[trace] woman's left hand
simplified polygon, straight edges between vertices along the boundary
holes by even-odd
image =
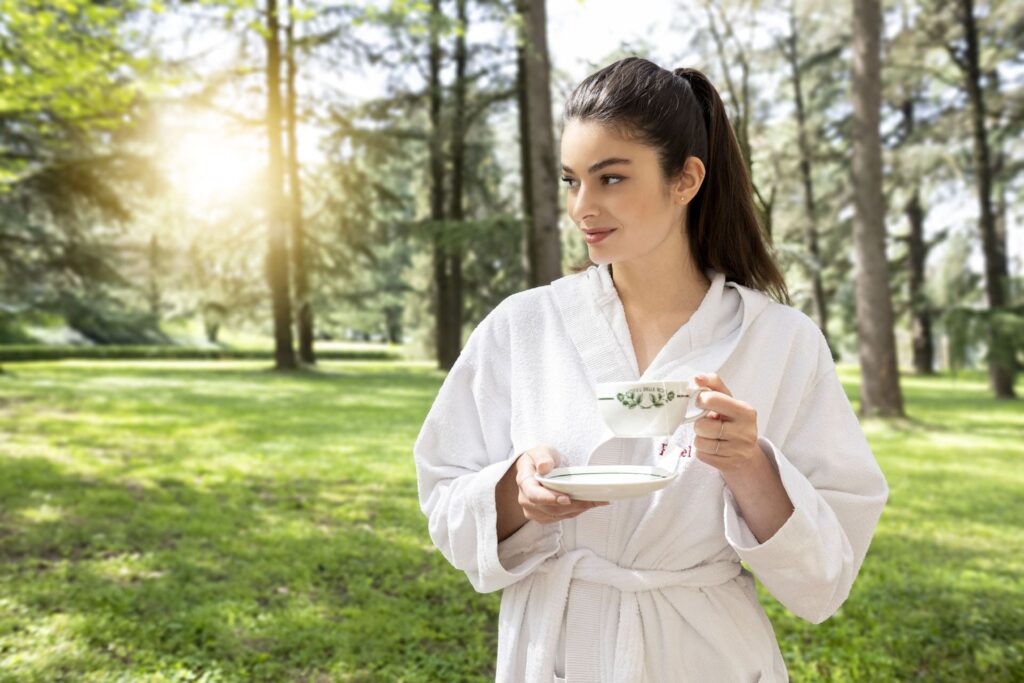
[[[750,466],[760,464],[766,457],[758,444],[757,415],[753,407],[745,402],[735,399],[717,374],[697,375],[693,380],[701,387],[707,387],[709,391],[702,392],[698,399],[698,406],[709,409],[708,413],[693,424],[696,436],[694,443],[697,456],[700,460],[720,470],[723,474],[737,472]]]

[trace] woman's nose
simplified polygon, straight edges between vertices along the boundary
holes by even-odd
[[[599,211],[596,201],[591,192],[581,184],[575,193],[575,197],[570,200],[569,205],[569,213],[574,222],[579,224],[588,218],[598,215]]]

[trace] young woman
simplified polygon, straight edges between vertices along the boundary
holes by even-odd
[[[586,270],[507,298],[478,325],[444,382],[414,445],[420,499],[434,543],[480,592],[502,590],[496,675],[498,681],[732,682],[785,681],[788,676],[771,626],[758,602],[751,570],[790,611],[816,624],[834,613],[850,593],[886,499],[888,489],[843,391],[824,337],[804,314],[786,305],[786,286],[766,247],[753,207],[750,182],[720,98],[703,73],[689,69],[665,70],[646,60],[628,57],[597,72],[578,85],[565,106],[561,150],[568,213],[587,241],[591,264]],[[596,382],[689,378],[708,389],[699,400],[711,412],[664,443],[614,437],[597,412]],[[660,457],[682,457],[680,474],[670,486],[647,496],[608,504],[577,501],[545,488],[535,478],[555,467],[588,464],[653,464]]]

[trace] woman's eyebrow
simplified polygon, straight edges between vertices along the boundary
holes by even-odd
[[[598,162],[590,166],[587,173],[591,174],[607,166],[617,164],[629,164],[632,162],[628,159],[612,157]],[[563,163],[561,166],[562,170],[571,173],[575,173],[572,169]]]

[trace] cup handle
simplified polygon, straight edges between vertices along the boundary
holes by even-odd
[[[687,406],[687,411],[683,419],[683,423],[685,424],[693,422],[705,416],[710,411],[706,408],[698,408],[699,412],[695,414],[691,414],[690,407],[691,403],[695,408],[697,398],[701,393],[710,390],[708,387],[697,387],[689,396]]]

